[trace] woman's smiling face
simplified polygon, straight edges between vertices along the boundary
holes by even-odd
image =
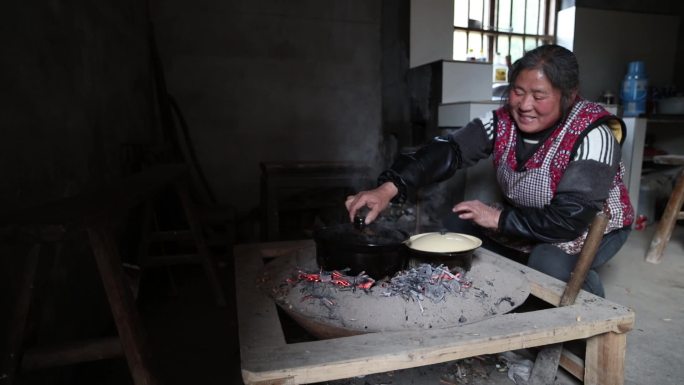
[[[542,131],[552,126],[560,119],[562,110],[561,101],[561,91],[554,88],[542,71],[538,69],[531,69],[521,71],[509,93],[509,105],[512,115],[520,130],[526,133],[534,133]]]

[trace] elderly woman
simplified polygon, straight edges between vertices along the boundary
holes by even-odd
[[[624,123],[597,104],[582,99],[578,96],[579,68],[573,52],[556,45],[545,45],[528,52],[511,67],[505,105],[482,118],[476,119],[447,137],[439,137],[405,159],[398,160],[391,168],[380,175],[378,188],[348,197],[345,203],[352,220],[360,208],[366,206],[370,209],[365,222],[372,222],[391,201],[402,203],[412,189],[447,179],[458,169],[471,166],[480,160],[492,156],[498,182],[506,202],[490,204],[478,200],[459,202],[443,223],[451,231],[470,233],[482,237],[486,247],[508,256],[526,253],[528,266],[567,282],[586,238],[588,227],[597,212],[604,210],[611,219],[583,288],[604,297],[603,287],[595,269],[614,256],[627,239],[635,215],[623,181],[624,167],[621,162],[620,141],[624,134]]]

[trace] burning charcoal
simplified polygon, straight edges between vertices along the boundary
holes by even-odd
[[[317,273],[310,273],[305,271],[299,270],[292,276],[286,279],[282,286],[287,287],[293,287],[298,286],[302,296],[302,301],[318,301],[319,304],[327,308],[331,311],[335,304],[335,291],[355,290],[358,288],[368,293],[376,282],[370,277],[363,272],[355,276],[344,275],[350,270],[348,269],[337,271],[321,271]]]

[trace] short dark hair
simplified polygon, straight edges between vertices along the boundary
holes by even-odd
[[[574,102],[574,97],[579,88],[579,66],[576,57],[573,52],[559,45],[551,44],[540,46],[528,52],[521,58],[515,61],[511,68],[509,75],[509,83],[504,98],[508,99],[508,95],[516,80],[522,71],[527,70],[537,69],[542,71],[553,87],[561,92],[561,99],[562,113],[564,117]]]

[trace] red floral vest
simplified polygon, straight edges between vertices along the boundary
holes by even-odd
[[[498,180],[504,194],[510,202],[517,206],[542,208],[550,203],[571,159],[572,151],[581,133],[599,119],[611,115],[603,108],[597,104],[582,100],[578,100],[563,124],[558,127],[526,162],[522,171],[518,171],[515,149],[517,138],[517,130],[511,116],[504,107],[495,111],[497,125],[493,153],[493,158]],[[620,162],[618,172],[615,176],[604,209],[611,217],[605,233],[633,224],[634,214],[623,179],[625,171],[624,164]],[[580,252],[587,235],[587,231],[575,240],[554,244],[569,254],[576,254]],[[524,250],[529,250],[529,247],[519,247]]]

